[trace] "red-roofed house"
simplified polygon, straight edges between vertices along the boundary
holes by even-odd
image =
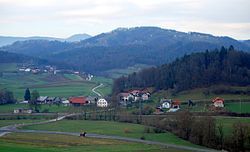
[[[84,105],[89,103],[87,99],[88,98],[82,97],[70,97],[69,100],[69,102],[73,105],[77,106]]]
[[[224,107],[224,99],[217,97],[211,101],[213,102],[213,103],[215,107]]]
[[[134,90],[130,91],[131,94],[135,96],[137,96],[141,94],[143,92],[140,90]]]

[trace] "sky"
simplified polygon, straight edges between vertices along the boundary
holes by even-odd
[[[0,0],[0,35],[9,36],[48,36],[61,38],[65,38],[74,34],[85,33],[92,35],[95,35],[113,30],[120,27],[156,26],[167,29],[172,29],[185,32],[196,32],[207,33],[219,36],[229,36],[239,40],[250,39],[250,0]]]

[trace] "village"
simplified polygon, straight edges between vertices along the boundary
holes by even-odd
[[[83,72],[73,70],[63,69],[57,69],[57,67],[56,66],[48,65],[37,67],[37,66],[26,64],[28,65],[19,65],[18,70],[20,72],[27,73],[38,74],[47,73],[55,75],[58,74],[72,74],[81,76],[83,78],[88,81],[92,81],[91,80],[94,76],[91,74]]]
[[[73,96],[68,98],[64,97],[55,97],[43,96],[39,96],[36,101],[36,104],[43,105],[59,105],[67,107],[70,106],[76,107],[85,106],[93,106],[97,108],[106,108],[110,106],[111,102],[109,97],[93,96]],[[144,104],[148,104],[146,103],[150,100],[151,94],[149,91],[145,90],[129,90],[131,91],[119,93],[116,98],[121,108],[133,107],[133,105]],[[155,112],[152,114],[162,114],[170,112],[176,112],[180,110],[181,110],[181,106],[184,102],[179,101],[181,100],[175,99],[176,100],[165,98],[161,98],[155,107]],[[219,97],[217,97],[212,100],[210,106],[209,104],[209,108],[213,111],[220,109],[224,107],[224,99]],[[13,113],[17,114],[20,113],[30,113],[36,112],[31,109],[17,108],[18,109],[14,109]],[[189,99],[187,102],[189,108],[195,106],[195,102]],[[26,100],[19,102],[19,104],[29,104],[30,101]]]

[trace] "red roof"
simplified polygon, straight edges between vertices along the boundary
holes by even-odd
[[[133,94],[141,93],[143,91],[139,90],[133,90],[131,91],[129,92]]]
[[[73,97],[69,98],[70,103],[75,104],[87,104],[88,102],[86,98],[84,97]]]
[[[172,105],[180,105],[180,101],[178,100],[174,100],[172,103]]]
[[[223,102],[224,104],[224,99],[219,97],[217,97],[211,101],[214,103],[215,102]]]
[[[120,93],[120,96],[126,97],[129,96],[130,93]]]

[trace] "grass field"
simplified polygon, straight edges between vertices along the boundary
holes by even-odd
[[[181,145],[196,147],[199,147],[187,141],[183,140],[168,132],[166,133],[146,133],[144,132],[145,126],[137,124],[123,123],[116,122],[102,121],[98,121],[76,120],[62,120],[64,121],[55,122],[55,123],[39,125],[29,126],[24,127],[24,129],[39,130],[51,130],[55,131],[72,132],[80,132],[84,130],[88,133],[94,133],[110,135],[114,135],[128,137],[140,139],[143,136],[147,140],[157,141],[174,144]]]
[[[225,108],[232,112],[243,113],[250,113],[250,102],[234,102],[230,103],[226,103],[225,105]]]
[[[123,76],[128,76],[126,75],[130,74],[134,72],[137,72],[145,68],[153,67],[150,65],[141,64],[137,64],[133,66],[132,66],[122,69],[114,69],[103,72],[109,77],[112,78],[117,78]]]
[[[4,72],[1,78],[0,76],[0,89],[5,88],[13,92],[15,97],[19,100],[23,100],[24,93],[26,88],[30,88],[31,91],[35,89],[39,91],[40,95],[45,96],[55,96],[62,97],[77,96],[81,96],[96,95],[90,90],[96,86],[100,83],[104,84],[104,88],[100,88],[103,95],[106,95],[111,93],[112,80],[110,79],[99,77],[95,78],[91,81],[87,81],[83,80],[80,76],[72,74],[59,74],[55,75],[46,73],[40,74],[35,74],[19,72],[17,70],[16,64],[0,64],[0,72]]]
[[[17,64],[15,63],[1,63],[0,66],[0,72],[15,72],[17,69]]]
[[[28,123],[41,121],[43,120],[27,120],[21,119],[23,120],[0,120],[0,127],[2,127],[10,125],[19,124]]]
[[[233,124],[239,122],[245,123],[249,124],[250,127],[250,118],[244,118],[234,117],[236,118],[228,117],[230,118],[222,117],[216,117],[216,122],[217,124],[222,123],[223,125],[223,130],[226,136],[227,136],[231,135],[233,128]]]
[[[180,150],[169,148],[165,148],[157,146],[148,145],[137,143],[124,142],[120,141],[104,139],[100,139],[84,138],[72,136],[60,135],[43,134],[19,133],[9,134],[5,136],[0,138],[0,152],[4,152],[8,151],[15,152],[59,152],[79,152],[84,151],[93,152],[97,151],[108,152],[120,151],[121,152],[127,151],[136,152],[143,152],[141,151],[150,152],[160,152],[158,151],[167,152],[180,152],[184,150]]]

